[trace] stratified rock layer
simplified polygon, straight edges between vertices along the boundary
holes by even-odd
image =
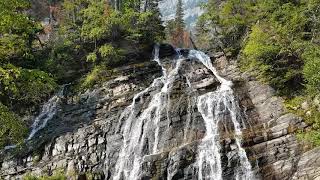
[[[2,152],[1,177],[5,179],[17,179],[29,172],[36,175],[45,174],[51,174],[57,170],[62,170],[70,177],[79,176],[83,173],[92,173],[96,179],[112,179],[114,168],[122,142],[121,128],[123,123],[119,117],[121,113],[131,102],[134,95],[150,85],[153,79],[161,75],[161,68],[154,62],[147,62],[142,64],[120,68],[116,76],[101,86],[79,95],[67,95],[54,119],[49,122],[47,127],[41,132],[19,152]],[[246,120],[245,126],[243,130],[244,147],[258,179],[315,179],[320,176],[320,149],[307,150],[303,145],[298,142],[294,135],[295,131],[306,127],[301,118],[285,112],[282,98],[274,96],[274,90],[268,86],[261,83],[244,73],[240,73],[235,62],[227,61],[225,57],[219,55],[215,61],[216,66],[222,76],[234,82],[234,89]],[[173,179],[196,179],[195,163],[197,156],[197,147],[205,132],[204,122],[196,107],[188,108],[188,104],[195,104],[197,95],[216,89],[219,84],[212,74],[202,65],[194,61],[184,61],[179,76],[171,94],[171,111],[168,119],[164,117],[160,122],[159,153],[145,156],[140,179],[165,179],[169,176]],[[227,158],[227,154],[231,155],[234,147],[234,140],[228,136],[228,123],[221,124],[222,139],[222,160]],[[232,179],[232,164],[223,164],[223,178]],[[186,76],[196,91],[187,91]],[[149,93],[146,98],[146,105],[153,94]],[[166,62],[166,67],[170,69],[170,62]],[[187,125],[189,117],[193,120]]]

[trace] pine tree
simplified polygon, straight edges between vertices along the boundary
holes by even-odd
[[[184,17],[183,5],[182,0],[178,0],[176,12],[175,19],[176,26],[177,30],[179,30],[183,31],[185,24],[184,25],[183,15]]]
[[[182,0],[178,0],[175,18],[174,20],[171,20],[167,22],[166,31],[168,36],[167,38],[170,42],[173,45],[177,47],[184,47],[184,38],[185,32],[184,27],[185,29],[185,24],[183,18],[184,17],[183,6]]]
[[[183,6],[182,0],[178,0],[176,12],[175,19],[175,40],[176,44],[178,47],[182,47],[184,44],[184,30],[185,24],[183,18],[184,15]]]

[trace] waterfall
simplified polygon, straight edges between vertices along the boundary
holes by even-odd
[[[51,98],[43,105],[40,113],[35,119],[31,127],[31,132],[28,137],[27,140],[28,140],[32,139],[37,132],[47,126],[48,121],[52,119],[56,113],[58,108],[58,106],[63,96],[64,90],[66,86],[67,85],[63,85],[57,94],[56,94]]]
[[[251,165],[248,160],[245,150],[241,147],[242,139],[242,133],[239,121],[242,120],[241,115],[241,110],[235,99],[231,86],[232,86],[232,82],[226,80],[220,76],[218,74],[211,62],[210,57],[201,51],[191,50],[189,54],[189,58],[193,59],[193,58],[197,59],[205,65],[215,76],[222,85],[215,91],[204,94],[198,97],[198,102],[197,104],[198,110],[201,114],[204,120],[206,128],[206,135],[202,140],[198,148],[198,157],[197,161],[198,169],[198,180],[207,179],[212,179],[219,180],[223,179],[222,172],[222,166],[220,150],[221,150],[220,143],[219,127],[218,126],[220,121],[225,120],[228,113],[234,127],[234,138],[237,146],[236,151],[239,161],[239,166],[234,168],[235,179],[240,180],[244,180],[255,179],[251,170]]]
[[[113,179],[128,179],[133,180],[139,178],[139,172],[144,155],[148,155],[144,151],[145,139],[149,134],[154,133],[154,142],[148,145],[152,146],[149,153],[154,154],[158,153],[159,131],[159,123],[163,112],[166,112],[168,121],[170,116],[168,116],[170,103],[170,92],[174,82],[178,75],[178,71],[182,63],[185,59],[180,58],[175,61],[175,65],[173,69],[169,71],[166,70],[159,59],[159,46],[155,46],[154,55],[154,59],[162,68],[162,77],[156,78],[150,86],[135,96],[131,105],[122,113],[121,117],[125,117],[125,121],[123,131],[123,144],[117,161],[115,167],[115,174]],[[153,90],[159,91],[155,94],[153,94],[148,107],[143,110],[139,109],[139,105],[141,105],[143,97]]]
[[[35,119],[31,127],[31,131],[27,139],[24,140],[24,142],[31,140],[37,132],[46,127],[48,121],[52,119],[56,113],[58,108],[59,103],[61,102],[61,98],[62,98],[64,94],[64,90],[67,85],[62,85],[61,89],[43,105],[41,110],[39,114]],[[17,145],[13,144],[15,145],[10,145],[5,147],[4,149],[6,150],[13,149],[17,147]]]
[[[120,127],[123,139],[118,158],[114,166],[113,180],[121,180],[119,179],[131,180],[140,179],[142,164],[144,161],[144,156],[154,154],[161,153],[159,146],[160,120],[165,119],[170,123],[170,118],[169,114],[170,108],[170,96],[171,90],[175,81],[179,75],[179,69],[184,60],[178,48],[176,51],[179,58],[172,60],[174,68],[170,69],[166,69],[159,58],[159,45],[156,45],[154,51],[154,60],[162,69],[162,76],[153,80],[152,84],[148,87],[134,96],[132,103],[121,114],[118,127]],[[188,59],[194,59],[201,62],[207,68],[211,71],[221,84],[219,88],[213,92],[209,92],[200,96],[187,99],[188,105],[183,141],[187,142],[187,133],[190,128],[194,106],[197,106],[198,110],[203,117],[206,129],[206,133],[198,147],[198,156],[195,165],[198,170],[198,179],[206,179],[223,180],[223,170],[221,156],[219,122],[226,120],[228,116],[234,127],[234,137],[237,148],[235,150],[239,162],[234,169],[234,178],[238,180],[247,180],[254,179],[250,164],[245,151],[241,146],[242,142],[241,120],[241,110],[233,94],[232,86],[232,82],[221,77],[215,69],[209,57],[204,52],[193,50],[189,51]],[[186,76],[186,82],[190,91],[197,91],[191,87],[193,85]],[[143,106],[145,96],[151,99],[147,106]],[[173,179],[173,175],[168,171],[167,180]],[[228,162],[232,160],[230,155]],[[107,158],[105,164],[109,163]],[[167,117],[163,117],[165,113]]]

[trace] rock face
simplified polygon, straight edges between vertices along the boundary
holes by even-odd
[[[48,122],[48,126],[38,133],[35,138],[19,151],[1,152],[1,166],[0,176],[4,179],[18,179],[28,172],[36,175],[51,174],[55,171],[63,170],[70,177],[83,178],[82,173],[92,173],[95,179],[113,179],[114,169],[123,140],[122,131],[123,122],[120,116],[126,107],[130,105],[135,94],[141,91],[150,85],[154,78],[161,76],[161,69],[156,62],[148,62],[141,64],[117,69],[117,75],[102,85],[79,95],[66,95],[59,108],[58,112],[52,120]],[[260,83],[245,73],[240,73],[235,62],[229,61],[223,56],[216,56],[215,64],[221,76],[233,81],[236,95],[246,121],[243,131],[244,146],[257,179],[315,179],[320,178],[320,149],[309,150],[302,144],[298,142],[294,134],[296,130],[305,128],[306,126],[302,119],[285,111],[282,98],[274,96],[274,90],[268,86]],[[219,83],[203,65],[190,60],[184,62],[170,96],[171,101],[169,119],[163,117],[160,122],[159,139],[159,153],[144,156],[140,179],[197,179],[195,171],[193,167],[197,157],[197,147],[206,132],[201,114],[197,111],[197,107],[189,104],[194,104],[198,95],[216,89]],[[222,149],[222,160],[227,158],[226,155],[232,153],[234,146],[234,141],[228,134],[228,124],[221,124],[221,130],[224,134],[221,139]],[[230,170],[234,164],[223,164],[223,178],[228,179],[234,179]],[[197,89],[197,93],[186,90],[188,82],[185,77],[189,77],[190,84]],[[153,95],[152,91],[144,98],[148,103]],[[170,68],[169,60],[165,66]]]

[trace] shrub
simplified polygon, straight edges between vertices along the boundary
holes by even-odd
[[[82,79],[81,80],[77,88],[77,89],[81,90],[93,88],[92,87],[97,84],[101,84],[109,79],[112,74],[112,70],[109,69],[105,66],[101,65],[99,66],[95,66],[91,72],[90,72]]]
[[[279,37],[279,33],[268,24],[257,24],[252,27],[252,31],[246,44],[243,50],[243,56],[241,60],[242,67],[247,70],[248,69],[254,70],[258,76],[259,79],[269,83],[272,86],[282,95],[290,96],[301,89],[302,77],[302,63],[300,57],[291,52],[295,50],[288,51],[284,48],[285,46],[282,41]]]
[[[0,103],[0,148],[2,149],[4,146],[9,145],[17,144],[23,141],[24,138],[27,132],[27,129],[25,125],[21,121],[19,117],[8,109],[7,107]]]
[[[31,106],[38,105],[52,93],[55,89],[57,85],[54,79],[48,74],[42,71],[34,69],[34,70],[18,68],[10,64],[0,68],[0,101],[5,105],[11,109],[15,108],[22,109],[28,108]]]
[[[305,63],[303,70],[303,74],[305,78],[307,90],[309,95],[313,96],[319,93],[320,91],[320,46],[312,46],[306,50],[303,55],[303,56]]]
[[[51,176],[40,176],[40,177],[32,175],[33,174],[28,174],[23,177],[23,180],[67,180],[67,178],[63,171],[59,171],[55,173]]]

